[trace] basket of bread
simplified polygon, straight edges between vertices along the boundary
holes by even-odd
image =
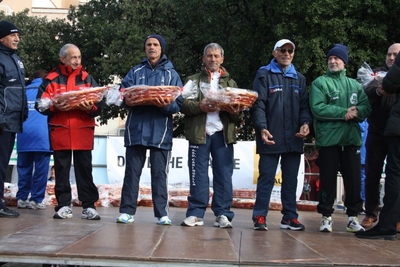
[[[107,93],[108,88],[106,85],[101,87],[97,87],[83,88],[76,90],[65,92],[58,93],[54,94],[51,98],[46,98],[38,99],[37,102],[39,111],[43,111],[49,108],[55,104],[53,103],[59,103],[68,102],[69,106],[73,109],[78,108],[79,105],[84,101],[95,103],[99,102],[104,98]]]
[[[203,93],[206,98],[211,101],[214,102],[217,107],[221,110],[227,111],[232,110],[231,108],[242,111],[250,108],[258,97],[258,93],[254,91],[240,88],[228,87],[224,88],[220,86],[216,89],[212,89],[210,85],[204,83],[200,85],[200,89]]]
[[[122,89],[122,94],[125,99],[125,103],[132,106],[139,105],[151,105],[160,107],[164,107],[172,103],[181,93],[181,88],[178,86],[155,86],[141,85],[138,85]]]

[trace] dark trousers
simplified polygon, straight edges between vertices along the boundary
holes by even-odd
[[[0,130],[0,209],[6,208],[2,200],[4,197],[4,183],[6,179],[6,174],[13,148],[14,147],[15,139],[16,134],[11,132],[6,132],[2,130]]]
[[[388,140],[389,143],[387,159],[387,163],[385,171],[386,175],[385,182],[385,195],[383,199],[384,205],[380,213],[378,225],[385,228],[396,231],[396,225],[400,215],[400,137],[389,137]]]
[[[280,157],[281,159],[282,182],[281,189],[281,198],[283,219],[298,219],[298,214],[296,211],[296,199],[297,183],[298,171],[301,157],[301,153],[284,153],[282,154],[260,154],[260,159],[258,168],[259,170],[259,175],[257,183],[255,207],[254,205],[253,214],[252,213],[253,218],[258,215],[267,216],[269,209],[271,194],[275,181],[277,167]]]
[[[189,143],[188,157],[190,186],[190,195],[188,198],[189,205],[186,213],[186,217],[193,216],[203,218],[210,198],[209,187],[210,187],[209,168],[210,155],[211,153],[212,180],[213,192],[211,208],[215,216],[225,215],[231,222],[234,216],[234,212],[230,210],[233,199],[233,190],[232,179],[234,163],[234,155],[233,144],[226,145],[224,138],[223,131],[219,131],[210,136],[206,134],[206,144],[201,145]]]
[[[94,204],[99,198],[99,196],[97,188],[93,181],[92,172],[92,150],[61,150],[59,151],[54,151],[53,155],[54,159],[55,175],[56,176],[55,183],[55,192],[58,204],[55,208],[56,212],[62,207],[71,205],[71,197],[70,172],[72,161],[72,155],[74,162],[74,167],[77,189],[79,199],[82,203],[83,208],[95,208]]]
[[[147,147],[138,145],[136,146],[132,146],[126,147],[126,167],[121,196],[120,213],[127,213],[133,216],[136,212],[138,195],[139,193],[139,185],[140,179],[145,162],[147,149],[151,150],[150,151],[151,186],[154,216],[158,218],[168,215],[169,204],[168,203],[168,181],[167,181],[171,151],[161,149],[153,147]]]
[[[317,206],[317,211],[324,216],[330,216],[334,211],[333,205],[336,194],[337,178],[337,172],[340,171],[342,175],[345,192],[345,199],[344,203],[346,208],[346,214],[349,216],[357,216],[360,211],[361,211],[363,203],[360,194],[361,186],[360,171],[361,173],[360,151],[359,152],[360,147],[352,146],[333,146],[329,147],[323,147],[319,150],[318,163],[320,174],[320,184],[319,203]]]
[[[377,217],[379,213],[380,187],[380,181],[383,170],[384,161],[387,155],[388,151],[388,142],[387,138],[382,135],[373,132],[369,132],[367,137],[366,144],[366,162],[365,160],[366,168],[365,193],[365,208],[366,216],[374,218],[378,218]]]
[[[19,152],[17,159],[18,183],[18,191],[16,195],[16,199],[27,200],[30,193],[30,201],[35,201],[41,203],[45,196],[47,182],[49,169],[49,165],[51,153],[49,152]]]

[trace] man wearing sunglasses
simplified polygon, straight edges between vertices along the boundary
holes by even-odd
[[[256,193],[256,199],[252,217],[255,230],[267,230],[266,217],[268,213],[271,195],[274,184],[278,162],[281,162],[282,177],[281,196],[283,218],[280,225],[280,229],[299,230],[305,230],[304,225],[299,222],[296,210],[296,195],[298,171],[303,150],[304,139],[309,133],[309,125],[312,119],[308,101],[308,96],[305,77],[301,73],[297,72],[292,62],[296,45],[288,39],[282,39],[276,43],[272,52],[273,58],[269,64],[261,67],[258,71],[253,84],[253,89],[258,93],[258,97],[250,110],[250,114],[256,131],[256,152],[260,155],[259,166],[259,174]]]
[[[359,124],[369,115],[371,108],[367,97],[360,83],[354,79],[347,77],[345,67],[348,62],[348,46],[337,44],[327,53],[327,62],[328,68],[326,74],[319,77],[312,82],[310,93],[310,105],[314,120],[315,138],[315,145],[319,151],[318,162],[320,174],[320,185],[319,202],[317,210],[322,216],[319,232],[332,232],[332,220],[333,206],[336,194],[336,187],[338,171],[342,174],[346,194],[344,203],[348,217],[348,221],[346,229],[349,232],[355,232],[364,231],[358,220],[357,216],[362,209],[363,202],[360,195],[361,187],[361,172],[360,149],[362,144],[361,131]]]

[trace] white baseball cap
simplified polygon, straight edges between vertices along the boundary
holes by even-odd
[[[288,39],[283,39],[279,40],[275,45],[274,48],[275,51],[277,48],[283,47],[282,46],[289,43],[290,44],[294,47],[292,48],[295,49],[295,44],[291,41]]]

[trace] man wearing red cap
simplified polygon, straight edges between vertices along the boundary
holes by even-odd
[[[16,133],[21,133],[23,121],[27,120],[28,112],[25,90],[25,71],[24,66],[20,58],[15,53],[19,43],[19,29],[13,24],[4,20],[0,22],[0,112],[0,217],[18,217],[19,213],[15,211],[8,209],[3,202],[4,190],[4,184],[6,177],[6,172],[14,145]]]

